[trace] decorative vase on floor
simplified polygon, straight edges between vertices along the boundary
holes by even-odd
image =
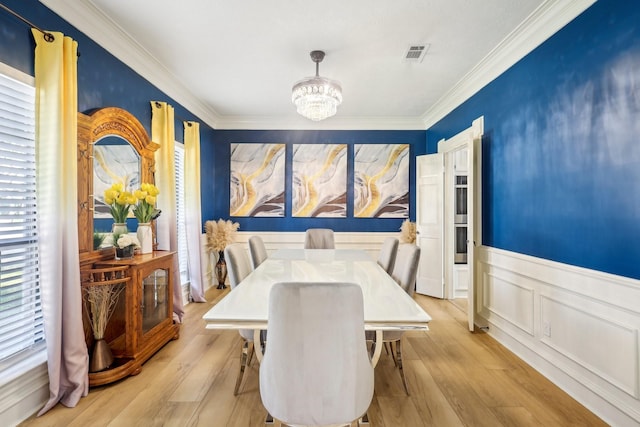
[[[141,247],[140,253],[145,254],[151,253],[153,251],[152,234],[151,223],[139,223],[137,230],[137,236],[140,243],[140,249]]]
[[[110,348],[106,341],[103,339],[99,339],[95,341],[91,359],[90,360],[89,372],[98,372],[106,369],[112,365],[114,358]]]
[[[217,262],[215,268],[216,277],[218,281],[217,289],[225,289],[226,287],[225,283],[227,275],[227,270],[226,263],[224,257],[224,251],[219,251],[219,257]]]

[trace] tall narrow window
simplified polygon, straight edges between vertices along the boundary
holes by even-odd
[[[175,146],[176,190],[176,205],[177,221],[178,243],[178,252],[179,266],[181,277],[181,282],[183,286],[189,282],[188,259],[188,252],[186,236],[185,194],[184,160],[185,160],[184,144],[176,141]]]
[[[36,186],[35,121],[35,90],[31,76],[22,77],[20,73],[3,66],[0,70],[0,380],[7,378],[9,369],[15,370],[17,366],[36,350],[40,349],[44,343],[43,319],[39,280]],[[12,71],[10,77],[5,71]]]

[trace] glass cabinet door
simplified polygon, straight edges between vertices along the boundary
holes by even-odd
[[[142,299],[141,303],[142,319],[142,333],[145,334],[168,317],[168,305],[169,301],[168,288],[169,283],[168,270],[162,269],[157,269],[142,280]]]

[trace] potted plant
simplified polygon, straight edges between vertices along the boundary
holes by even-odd
[[[114,244],[115,242],[116,259],[128,259],[132,258],[134,254],[135,248],[140,246],[139,242],[136,236],[128,234],[114,234],[113,238]]]
[[[218,252],[218,260],[215,267],[216,277],[218,281],[218,289],[223,289],[226,287],[225,282],[227,274],[226,263],[224,259],[224,250],[227,245],[234,242],[237,231],[240,225],[229,220],[220,219],[217,221],[206,221],[205,225],[207,240],[207,249],[209,253]]]
[[[110,212],[114,220],[112,232],[121,234],[127,232],[126,224],[126,220],[129,214],[130,208],[136,201],[135,197],[130,191],[125,191],[124,184],[119,182],[113,184],[110,188],[104,191],[104,197],[105,203],[109,206]]]

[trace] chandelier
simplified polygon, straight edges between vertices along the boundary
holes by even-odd
[[[323,77],[319,77],[319,64],[323,59],[326,54],[322,51],[315,50],[310,53],[311,58],[316,64],[316,73],[314,77],[308,77],[298,82],[293,86],[292,93],[292,101],[295,105],[299,114],[313,121],[319,121],[335,115],[338,107],[342,101],[342,90],[340,84],[336,81]]]

